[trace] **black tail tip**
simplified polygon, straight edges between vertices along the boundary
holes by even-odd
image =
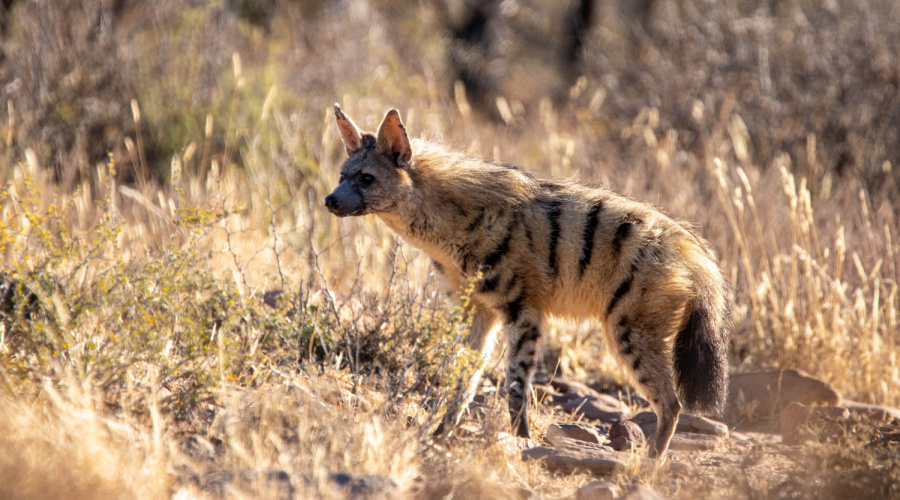
[[[727,360],[727,330],[722,321],[716,321],[707,309],[700,307],[692,312],[685,326],[676,336],[674,348],[674,366],[679,396],[682,406],[689,412],[718,415],[724,408],[728,383]]]

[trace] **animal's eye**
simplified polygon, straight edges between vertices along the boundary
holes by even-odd
[[[370,184],[375,181],[375,177],[370,174],[362,174],[360,177],[360,181],[364,184]]]

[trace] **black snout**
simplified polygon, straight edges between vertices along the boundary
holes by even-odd
[[[332,195],[328,195],[325,199],[325,207],[332,211],[337,209],[337,201],[333,194]]]
[[[361,196],[358,189],[356,189],[351,185],[345,182],[340,184],[332,193],[325,198],[325,207],[333,214],[342,217],[352,215],[360,215],[365,212],[365,203]]]

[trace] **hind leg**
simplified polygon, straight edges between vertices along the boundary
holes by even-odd
[[[629,327],[624,319],[613,329],[614,337],[613,341],[621,362],[632,375],[638,390],[650,403],[653,410],[657,417],[657,429],[647,445],[648,455],[653,458],[661,458],[667,451],[671,438],[674,433],[681,407],[676,394],[669,351],[664,340],[658,336],[649,335]]]

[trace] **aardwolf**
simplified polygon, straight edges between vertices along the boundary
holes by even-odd
[[[690,411],[721,412],[727,387],[727,341],[730,313],[728,290],[710,246],[681,223],[646,205],[605,190],[572,182],[541,179],[518,167],[470,158],[430,142],[409,139],[397,110],[389,110],[375,135],[364,133],[334,104],[337,125],[349,157],[342,166],[339,186],[324,201],[329,211],[341,217],[374,214],[405,239],[428,254],[449,290],[461,290],[469,279],[476,279],[471,303],[473,318],[470,345],[484,352],[487,335],[497,321],[501,321],[508,341],[508,402],[511,421],[517,436],[529,437],[528,407],[539,339],[546,317],[592,318],[602,322],[607,341],[657,415],[658,427],[648,447],[650,457],[664,456],[683,405]]]

